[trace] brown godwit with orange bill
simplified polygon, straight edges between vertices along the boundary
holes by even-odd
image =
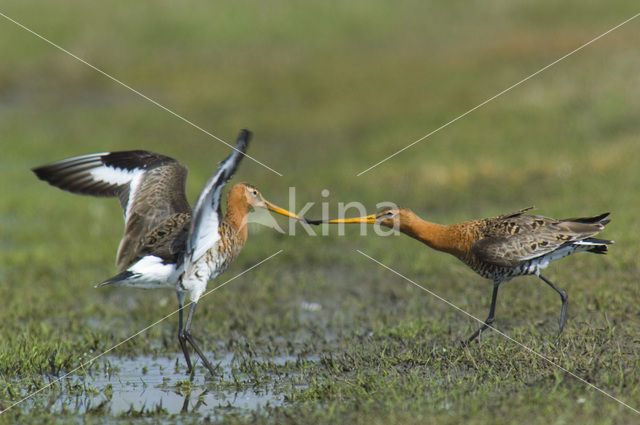
[[[210,373],[214,375],[214,369],[194,339],[190,330],[198,299],[205,291],[208,281],[223,273],[239,253],[247,239],[247,213],[255,207],[261,207],[297,219],[296,215],[266,201],[254,186],[244,183],[234,185],[229,192],[226,216],[222,215],[220,200],[223,188],[235,172],[246,151],[251,133],[244,129],[238,137],[234,150],[221,164],[207,182],[198,197],[192,212],[185,194],[187,169],[185,165],[167,156],[144,150],[97,153],[70,158],[32,169],[38,177],[54,186],[73,193],[103,197],[118,197],[124,214],[125,230],[117,252],[117,267],[121,273],[95,286],[129,286],[148,289],[165,288],[176,289],[179,306],[179,322],[178,339],[187,364],[188,372],[193,370],[187,343],[193,347]],[[182,310],[187,292],[193,302],[184,327]]]
[[[307,221],[312,224],[329,223],[376,223],[389,228],[395,228],[401,232],[420,241],[434,249],[454,255],[481,276],[494,281],[493,290],[489,314],[483,325],[467,339],[467,343],[472,341],[493,322],[499,286],[517,276],[530,275],[537,276],[550,286],[560,295],[562,302],[560,317],[560,332],[564,329],[568,297],[567,293],[542,275],[540,271],[548,266],[550,262],[581,251],[603,254],[607,253],[607,247],[612,241],[592,237],[601,231],[609,221],[606,213],[594,217],[574,218],[561,220],[534,215],[524,214],[533,207],[495,217],[463,222],[451,225],[444,225],[428,222],[420,218],[408,208],[393,207],[383,209],[375,214],[356,218]]]

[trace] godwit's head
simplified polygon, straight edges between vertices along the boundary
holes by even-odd
[[[230,189],[228,205],[229,210],[233,210],[239,212],[244,216],[249,212],[255,208],[264,208],[269,210],[295,219],[300,219],[297,215],[275,205],[264,199],[264,198],[258,189],[252,185],[247,183],[240,183],[235,185]]]

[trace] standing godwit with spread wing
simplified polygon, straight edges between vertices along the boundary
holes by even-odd
[[[592,237],[601,231],[608,222],[606,213],[593,217],[573,218],[561,220],[540,216],[523,214],[534,207],[530,207],[519,211],[495,217],[464,222],[452,225],[442,225],[425,221],[407,208],[385,208],[376,214],[355,218],[328,220],[327,223],[376,223],[389,228],[393,228],[424,243],[434,249],[454,255],[477,273],[494,282],[493,291],[489,315],[482,326],[468,339],[467,343],[473,340],[494,321],[494,315],[499,286],[517,276],[534,275],[539,277],[560,295],[562,302],[560,321],[560,332],[564,329],[568,294],[539,273],[553,261],[581,251],[603,254],[607,252],[607,247],[612,241]],[[318,224],[324,221],[308,221],[313,224]]]
[[[117,252],[117,265],[119,274],[97,285],[128,286],[150,289],[159,288],[172,288],[176,290],[179,304],[179,323],[178,338],[189,372],[193,369],[186,343],[190,343],[212,375],[214,369],[192,336],[190,330],[198,299],[205,291],[208,281],[223,273],[239,253],[247,239],[247,213],[255,207],[261,207],[297,219],[296,215],[266,201],[255,187],[244,183],[234,185],[229,192],[226,217],[222,215],[220,200],[223,188],[235,172],[247,148],[251,133],[243,129],[238,138],[234,150],[219,166],[217,171],[207,182],[196,201],[193,214],[186,198],[185,191],[187,169],[185,165],[164,155],[142,150],[99,153],[75,157],[32,169],[38,177],[54,186],[73,193],[105,197],[118,197],[124,214],[125,230]],[[184,328],[182,310],[187,292],[193,302]]]

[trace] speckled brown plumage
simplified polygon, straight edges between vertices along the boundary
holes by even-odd
[[[141,239],[140,244],[134,251],[137,255],[131,259],[133,263],[146,255],[154,255],[159,257],[169,263],[176,263],[181,260],[185,250],[186,244],[186,240],[191,223],[191,213],[176,213],[165,219]]]
[[[177,263],[183,260],[183,256],[186,248],[186,242],[192,218],[190,213],[179,213],[171,216],[163,221],[140,241],[140,245],[135,251],[138,257],[133,257],[132,263],[147,255],[155,255],[170,263]],[[240,252],[247,239],[246,225],[238,224],[232,220],[234,213],[230,215],[228,210],[226,218],[219,225],[220,240],[213,249],[207,251],[207,261],[212,262],[216,259],[222,259],[221,273],[227,269]],[[236,206],[231,203],[231,210]]]
[[[609,221],[605,219],[608,214],[603,214],[595,217],[560,220],[541,216],[523,214],[533,208],[529,208],[496,217],[460,223],[452,226],[467,229],[463,234],[468,236],[467,248],[459,258],[480,275],[491,280],[507,280],[519,275],[530,274],[524,266],[531,261],[540,261],[547,255],[570,246],[576,242],[584,241],[600,232]],[[609,241],[590,239],[599,243],[592,252],[603,253],[607,250],[606,245]]]
[[[124,214],[125,230],[118,250],[116,262],[120,273],[95,286],[128,286],[147,289],[171,288],[176,291],[179,307],[178,339],[189,371],[192,367],[187,342],[197,352],[206,368],[214,375],[214,369],[191,335],[190,328],[197,301],[204,292],[209,281],[225,271],[238,254],[247,240],[246,215],[251,208],[260,207],[295,218],[298,216],[267,202],[255,187],[245,183],[233,185],[229,195],[226,216],[222,216],[221,205],[222,190],[234,174],[246,151],[251,134],[248,130],[242,130],[230,155],[220,163],[215,173],[210,177],[201,191],[192,211],[186,199],[185,191],[187,168],[179,162],[164,155],[147,151],[105,152],[74,157],[32,169],[38,177],[57,187],[74,193],[104,197],[118,197]],[[186,323],[183,328],[183,306],[187,293],[191,296],[192,303]]]
[[[536,275],[560,294],[562,301],[560,324],[560,331],[564,328],[566,308],[568,297],[566,293],[540,274],[540,270],[548,266],[550,262],[581,251],[603,254],[607,252],[607,247],[612,241],[592,237],[601,231],[608,222],[607,213],[592,217],[573,218],[560,220],[536,215],[524,214],[532,209],[532,207],[499,216],[463,222],[451,225],[443,225],[424,221],[407,208],[386,208],[373,215],[350,219],[328,220],[329,223],[377,223],[390,228],[395,228],[435,249],[455,256],[477,273],[494,282],[494,289],[489,316],[481,329],[470,337],[469,342],[477,337],[493,320],[498,289],[501,284],[521,275]]]

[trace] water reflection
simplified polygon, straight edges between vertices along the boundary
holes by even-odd
[[[260,386],[244,382],[236,376],[232,368],[233,355],[229,354],[218,361],[221,376],[211,378],[202,367],[190,376],[186,375],[183,365],[174,359],[159,357],[142,356],[132,359],[114,357],[107,359],[112,368],[83,378],[86,385],[98,391],[87,399],[88,410],[100,405],[114,415],[126,412],[152,411],[162,409],[169,413],[190,412],[200,412],[217,408],[257,410],[267,406],[282,405],[284,397],[271,380]],[[288,362],[296,363],[297,359],[291,355],[267,359],[274,364],[284,365]]]

